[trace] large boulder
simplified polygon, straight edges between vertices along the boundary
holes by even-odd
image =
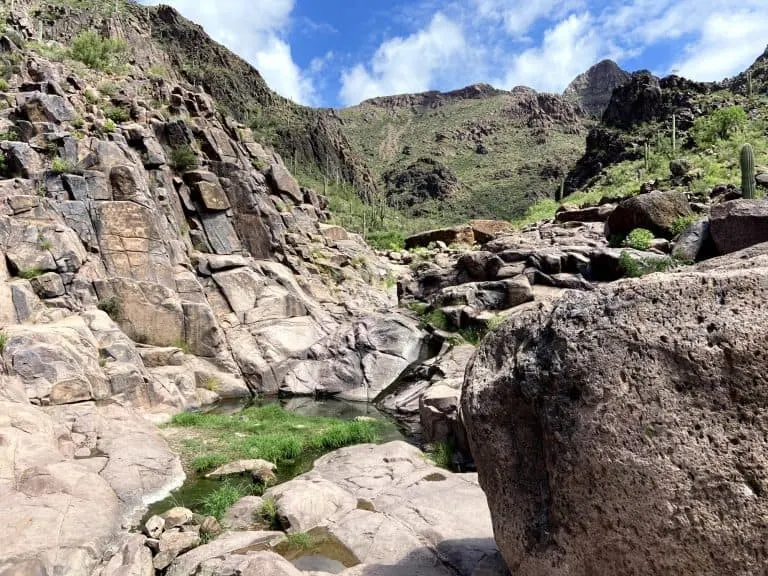
[[[681,217],[687,217],[693,214],[685,194],[673,191],[655,191],[622,201],[609,216],[606,222],[605,234],[608,239],[614,236],[625,236],[635,229],[640,228],[648,229],[659,237],[669,238],[673,237],[672,228],[676,220]]]
[[[672,256],[679,260],[689,262],[696,262],[715,255],[715,251],[710,231],[710,223],[708,218],[704,218],[688,226],[676,240],[672,248]]]
[[[680,575],[761,574],[768,561],[764,540],[768,503],[763,496],[768,486],[768,424],[764,408],[768,402],[768,360],[758,343],[768,339],[768,244],[751,251],[710,261],[690,271],[621,282],[590,293],[567,293],[557,302],[518,316],[486,337],[469,368],[462,393],[462,412],[483,487],[489,499],[497,541],[512,573],[533,575],[630,574]]]
[[[457,227],[433,230],[413,235],[405,239],[405,248],[410,249],[420,247],[426,247],[433,243],[441,241],[448,245],[453,244],[460,244],[471,245],[475,243],[475,236],[472,226],[457,226]]]
[[[713,206],[710,219],[710,232],[716,248],[719,254],[728,254],[768,240],[768,200],[734,200]]]

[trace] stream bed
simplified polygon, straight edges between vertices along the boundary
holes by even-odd
[[[393,418],[379,411],[371,404],[350,402],[334,399],[319,399],[301,397],[286,399],[272,399],[233,403],[221,403],[205,413],[238,418],[248,407],[277,405],[287,412],[310,418],[328,418],[340,421],[370,420],[375,421],[379,442],[383,443],[398,440],[416,443],[416,439],[408,434]],[[310,533],[311,544],[298,547],[285,543],[279,546],[277,551],[302,571],[324,571],[335,574],[357,563],[353,554],[326,534]],[[196,473],[185,463],[186,480],[182,486],[166,498],[152,505],[143,519],[142,524],[151,516],[161,514],[174,507],[183,506],[197,513],[204,513],[203,507],[204,499],[224,485],[222,480],[205,478],[204,473]],[[321,455],[315,452],[300,456],[292,460],[280,462],[276,471],[277,477],[275,484],[280,484],[311,470],[314,460]],[[185,429],[173,427],[173,436],[168,440],[178,445],[184,441]]]

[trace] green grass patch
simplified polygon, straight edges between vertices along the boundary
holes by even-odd
[[[238,482],[230,480],[224,482],[221,486],[205,495],[201,500],[200,509],[203,514],[209,516],[213,516],[220,520],[229,508],[234,505],[237,501],[246,496],[253,495],[264,490],[261,486],[252,482]]]
[[[696,214],[688,216],[681,216],[676,218],[671,228],[672,233],[676,236],[680,234],[697,221],[702,217]]]
[[[46,272],[38,268],[32,268],[28,269],[20,270],[19,269],[18,276],[24,279],[32,279],[42,275]]]
[[[173,149],[171,153],[171,161],[174,168],[180,172],[184,172],[197,165],[197,156],[194,150],[189,145],[183,145]]]
[[[432,451],[428,452],[428,456],[437,466],[448,470],[452,470],[454,466],[454,460],[455,448],[452,442],[447,440],[439,442],[435,445]]]
[[[181,447],[182,457],[186,464],[197,472],[209,471],[225,463],[241,459],[265,459],[278,465],[278,473],[288,473],[294,463],[314,458],[324,453],[346,446],[362,443],[374,443],[379,441],[382,423],[378,421],[344,421],[328,418],[302,416],[285,410],[276,404],[249,408],[236,415],[205,414],[188,412],[175,415],[169,426],[192,428],[199,432],[200,442],[184,442]]]
[[[0,332],[0,354],[4,353],[5,350],[9,339],[8,335],[4,332]]]
[[[619,263],[626,277],[635,278],[658,272],[665,272],[675,267],[684,264],[672,258],[666,258],[662,259],[652,258],[645,259],[635,257],[625,250],[620,257]]]
[[[295,532],[287,535],[287,545],[292,549],[305,551],[311,549],[314,545],[314,540],[310,534],[302,532]]]
[[[277,530],[281,530],[282,528],[279,521],[279,514],[277,504],[274,498],[264,498],[261,508],[257,513],[258,519],[265,524],[270,527]]]
[[[653,233],[646,229],[638,228],[631,231],[624,241],[623,243],[625,246],[633,248],[637,250],[648,250],[651,246],[652,243],[655,238]]]

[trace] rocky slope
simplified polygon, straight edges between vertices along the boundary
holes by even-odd
[[[564,96],[579,103],[585,111],[598,118],[602,117],[611,100],[614,90],[629,81],[631,75],[622,69],[614,62],[610,60],[603,60],[573,80],[565,90]]]
[[[218,111],[211,94],[172,75],[163,78],[149,70],[149,62],[167,62],[170,56],[148,42],[142,19],[51,4],[19,2],[6,17],[6,34],[1,38],[3,69],[0,151],[0,291],[0,508],[13,535],[0,545],[0,572],[88,574],[103,561],[109,575],[124,561],[146,557],[142,544],[125,540],[125,532],[148,502],[161,498],[184,479],[179,461],[148,420],[163,421],[172,413],[257,394],[332,394],[367,401],[389,386],[410,364],[422,359],[436,338],[396,311],[390,265],[377,258],[359,238],[327,223],[327,199],[299,186],[278,154],[256,141],[249,127]],[[106,71],[83,65],[59,42],[33,40],[42,27],[44,38],[71,39],[86,22],[137,47],[124,65]],[[143,18],[171,13],[136,12]]]
[[[144,6],[129,0],[120,0],[103,4],[77,0],[38,2],[19,0],[14,6],[34,8],[34,35],[67,44],[82,30],[109,30],[114,36],[128,40],[133,48],[131,57],[146,71],[153,68],[174,81],[182,80],[194,86],[200,86],[216,100],[217,105],[238,121],[251,125],[257,116],[268,120],[262,137],[293,164],[319,167],[331,176],[339,177],[355,185],[362,195],[371,196],[374,190],[373,181],[364,162],[353,153],[334,111],[314,109],[298,105],[278,95],[271,90],[257,70],[223,46],[213,41],[198,24],[189,21],[169,6]]]
[[[339,112],[345,133],[360,156],[366,158],[382,185],[389,204],[411,215],[442,223],[456,223],[471,218],[512,218],[521,215],[530,203],[544,196],[551,196],[582,151],[588,123],[584,112],[579,105],[556,95],[540,94],[524,87],[505,92],[486,85],[475,85],[457,91],[446,93],[433,92],[376,98]],[[426,162],[438,167],[433,170],[424,170]]]

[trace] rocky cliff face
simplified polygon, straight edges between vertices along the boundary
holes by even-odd
[[[165,18],[168,11],[146,12],[134,5],[120,18],[77,12],[72,19],[55,17],[70,8],[17,2],[0,43],[6,74],[0,118],[0,292],[0,508],[15,536],[0,544],[0,569],[87,574],[145,504],[178,485],[183,477],[179,461],[143,417],[160,420],[175,412],[259,393],[315,394],[330,393],[361,400],[372,399],[421,356],[428,337],[414,322],[388,310],[394,297],[388,281],[389,268],[356,237],[327,223],[327,200],[298,184],[276,152],[257,143],[249,127],[217,111],[212,95],[172,73],[161,79],[143,66],[173,58],[152,46],[134,17]],[[108,75],[72,61],[60,43],[33,41],[33,33],[67,39],[92,19],[102,18],[105,34],[120,35],[140,48],[126,66]]]
[[[596,117],[601,117],[610,102],[614,89],[620,87],[630,79],[631,75],[622,69],[612,60],[603,60],[584,73],[576,77],[566,89],[564,93],[565,97],[575,100],[590,114]]]

